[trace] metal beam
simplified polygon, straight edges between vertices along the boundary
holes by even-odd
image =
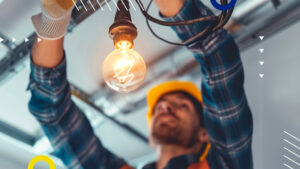
[[[240,31],[235,34],[234,35],[234,39],[235,38],[238,44],[240,49],[243,50],[248,48],[255,44],[259,43],[260,41],[258,37],[258,35],[264,35],[266,39],[267,38],[279,31],[296,22],[299,21],[300,17],[300,1],[298,0],[292,0],[288,1],[285,1],[281,3],[279,8],[275,11],[274,12],[274,8],[272,8],[268,10],[263,12],[263,15],[256,16],[254,20],[250,24],[246,26],[247,28]]]
[[[15,139],[32,146],[35,143],[36,139],[36,138],[17,128],[5,122],[0,120],[0,132],[5,134]]]
[[[85,103],[90,106],[94,109],[96,110],[102,115],[106,118],[113,122],[115,124],[124,129],[135,136],[141,140],[145,143],[148,143],[148,139],[144,135],[140,133],[130,126],[124,123],[122,123],[115,119],[115,118],[108,115],[100,108],[92,102],[91,97],[83,91],[74,85],[71,84],[72,95],[76,96],[78,98]]]
[[[23,59],[27,57],[30,52],[33,45],[34,40],[36,36],[35,32],[28,37],[28,42],[23,42],[10,51],[8,53],[1,61],[0,59],[0,81],[5,78],[17,64],[21,62]]]
[[[7,37],[3,34],[0,32],[0,43],[2,44],[10,50],[11,50],[16,46],[14,42],[10,41],[8,37]]]

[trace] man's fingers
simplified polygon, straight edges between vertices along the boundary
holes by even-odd
[[[67,11],[68,11],[73,8],[74,4],[75,3],[76,3],[76,0],[46,0],[42,0],[42,4],[47,13],[51,16],[55,18],[57,18],[65,15]],[[72,2],[74,1],[74,3]]]
[[[56,3],[62,8],[66,10],[68,10],[72,7],[73,7],[74,4],[72,0],[56,0]],[[73,1],[76,2],[76,0]]]

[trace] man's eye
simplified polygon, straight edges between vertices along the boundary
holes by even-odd
[[[181,103],[180,108],[188,109],[188,106],[186,104],[182,104]]]

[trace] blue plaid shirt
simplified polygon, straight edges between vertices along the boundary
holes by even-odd
[[[252,116],[246,98],[245,92],[243,87],[244,81],[244,77],[243,68],[240,57],[239,50],[232,37],[226,30],[221,29],[203,40],[200,40],[186,47],[193,52],[197,61],[200,63],[202,76],[202,93],[204,104],[204,110],[205,126],[210,138],[211,147],[206,159],[211,169],[253,169],[252,159],[251,144],[253,127]],[[131,168],[125,161],[112,153],[105,148],[95,134],[88,120],[79,108],[72,102],[71,97],[70,87],[66,77],[66,60],[64,59],[59,65],[53,68],[43,68],[31,63],[31,69],[29,89],[31,90],[32,96],[29,105],[30,111],[40,123],[43,130],[49,139],[55,151],[55,155],[61,159],[68,168],[77,169],[127,169]],[[176,16],[164,19],[170,21],[178,21],[196,18],[203,16],[212,15],[212,12],[201,3],[200,0],[186,0],[185,5]],[[198,156],[195,154],[187,154],[171,159],[164,169],[181,169],[188,168],[189,165],[198,162]],[[183,41],[202,31],[207,23],[198,23],[193,25],[177,26],[172,27]],[[155,163],[144,166],[144,169],[155,169]]]

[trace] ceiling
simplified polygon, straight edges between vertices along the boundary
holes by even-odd
[[[115,13],[109,10],[108,6],[104,6],[104,11],[99,10],[80,24],[70,33],[66,36],[64,45],[67,54],[68,68],[68,78],[70,82],[78,87],[87,94],[91,95],[95,103],[105,96],[110,96],[105,101],[108,114],[123,123],[127,124],[147,137],[148,133],[145,115],[146,109],[144,99],[148,88],[159,82],[169,79],[182,79],[191,80],[200,85],[199,67],[190,70],[184,74],[179,76],[175,72],[173,63],[183,64],[182,60],[192,59],[191,53],[184,49],[179,49],[155,39],[146,26],[145,19],[140,12],[131,8],[132,19],[138,30],[138,37],[135,41],[134,49],[142,55],[149,67],[147,77],[150,82],[137,91],[130,94],[116,94],[102,84],[101,68],[104,58],[114,49],[112,40],[108,37],[108,28],[112,23]],[[272,127],[277,126],[277,130],[289,129],[300,135],[299,129],[295,119],[296,113],[300,109],[297,105],[300,101],[298,97],[300,82],[296,77],[300,70],[296,63],[300,63],[297,50],[300,46],[296,43],[289,45],[282,45],[282,43],[296,42],[299,38],[300,22],[285,29],[273,36],[267,37],[265,42],[259,43],[241,52],[246,76],[246,90],[249,102],[253,112],[256,126],[254,136],[254,152],[261,153],[262,145],[268,146],[266,141],[268,137],[272,138]],[[29,74],[29,62],[28,57],[13,70],[9,74],[5,79],[0,79],[0,120],[39,140],[32,148],[17,142],[13,144],[6,140],[0,146],[13,146],[18,143],[20,149],[25,149],[33,154],[52,151],[49,144],[43,137],[39,124],[28,112],[27,105],[30,95],[26,90]],[[95,109],[75,97],[74,100],[90,119],[96,133],[101,139],[106,147],[128,160],[133,164],[140,165],[155,158],[155,152],[144,142],[102,115]],[[16,38],[16,45],[20,43],[34,31],[30,20],[30,16],[39,12],[39,0],[5,0],[0,5],[0,32],[10,39]],[[153,25],[154,29],[161,35],[172,41],[179,40],[170,28]],[[4,58],[8,50],[0,44],[0,59]],[[236,9],[233,17],[238,17],[241,12],[245,11],[244,6]],[[163,71],[173,75],[157,78],[154,82],[152,78],[162,74]],[[262,47],[266,50],[265,57],[261,57],[257,51]],[[150,11],[153,16],[158,17],[158,10],[154,6]],[[274,121],[282,118],[286,118],[280,128]],[[267,3],[267,0],[249,0],[245,2]],[[256,166],[269,166],[263,164],[262,160],[256,157],[257,161]],[[261,68],[258,63],[261,59],[265,60],[265,68]],[[23,156],[14,158],[9,154],[9,159],[18,160],[26,157]],[[258,73],[265,72],[265,79],[260,79]],[[142,100],[138,109],[133,102]],[[149,66],[155,60],[161,61],[152,67]],[[112,0],[109,5],[116,11]],[[283,117],[282,111],[286,111],[287,117]],[[209,0],[205,0],[205,4],[210,4]],[[244,1],[239,1],[241,7]],[[171,62],[166,58],[173,58]],[[289,126],[286,121],[291,121]],[[2,150],[0,148],[0,159]],[[291,2],[294,0],[285,0]]]

